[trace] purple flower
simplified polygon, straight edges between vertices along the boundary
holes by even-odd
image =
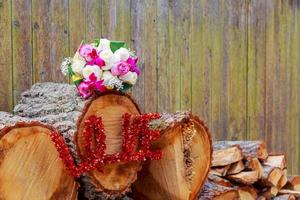
[[[116,63],[111,69],[111,71],[112,75],[116,76],[120,76],[125,74],[128,73],[131,67],[130,64],[126,63],[128,62],[123,61]]]
[[[138,60],[138,58],[135,58],[129,57],[127,61],[126,61],[130,66],[130,71],[132,72],[136,72],[138,76],[139,74],[140,76],[140,70],[137,66],[136,64]]]

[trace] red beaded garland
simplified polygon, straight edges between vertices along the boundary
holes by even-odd
[[[106,137],[103,123],[101,117],[91,116],[85,121],[85,127],[83,131],[85,142],[84,147],[86,152],[85,159],[80,164],[76,165],[74,160],[62,136],[56,132],[51,132],[51,138],[54,143],[57,150],[66,167],[73,176],[77,177],[86,172],[97,169],[101,170],[104,165],[108,164],[135,161],[156,160],[161,159],[163,153],[159,150],[155,151],[151,150],[151,142],[159,139],[161,133],[157,130],[149,130],[149,120],[157,119],[161,116],[156,113],[145,114],[132,117],[130,114],[126,113],[122,116],[123,121],[122,128],[123,141],[122,146],[122,152],[110,155],[105,153],[106,147],[105,141]]]

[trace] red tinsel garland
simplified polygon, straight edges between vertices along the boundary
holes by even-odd
[[[63,161],[66,167],[74,177],[78,177],[85,172],[97,169],[101,170],[105,164],[122,163],[133,161],[157,160],[161,158],[162,152],[158,150],[155,151],[151,150],[151,142],[160,138],[160,132],[157,130],[149,130],[149,120],[158,119],[161,115],[154,113],[146,114],[133,117],[130,114],[126,113],[122,116],[123,121],[122,128],[123,141],[122,146],[122,152],[110,155],[105,154],[106,146],[105,142],[106,138],[104,126],[101,117],[91,116],[85,121],[85,126],[83,133],[85,139],[85,143],[84,147],[86,152],[85,159],[77,166],[62,136],[56,132],[51,132],[51,138],[56,147],[60,157]]]

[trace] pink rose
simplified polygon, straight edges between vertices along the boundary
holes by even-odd
[[[79,49],[79,54],[87,60],[85,61],[90,61],[94,58],[92,58],[94,48],[92,48],[94,47],[88,44],[86,44],[82,45]],[[95,51],[96,53],[96,50]]]
[[[122,61],[117,63],[111,68],[111,71],[112,75],[116,76],[120,76],[125,74],[128,73],[131,67],[130,64],[129,64],[126,62]]]

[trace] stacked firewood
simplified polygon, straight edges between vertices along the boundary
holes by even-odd
[[[204,185],[200,198],[201,199],[260,199],[274,199],[278,200],[289,199],[300,199],[300,176],[287,176],[287,163],[286,156],[283,154],[268,153],[265,142],[261,141],[219,141],[213,143],[213,149],[214,147],[212,166],[207,180]]]

